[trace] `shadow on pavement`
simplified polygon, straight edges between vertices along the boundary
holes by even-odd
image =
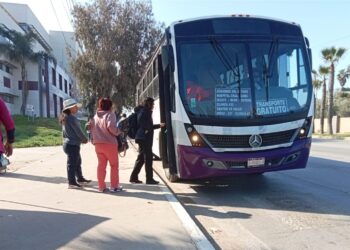
[[[45,176],[40,176],[24,174],[16,172],[8,172],[2,176],[5,178],[14,178],[27,180],[32,181],[44,182],[56,184],[67,183],[67,178],[63,177],[55,176],[49,176],[51,177]]]
[[[63,246],[86,231],[108,219],[107,218],[82,214],[55,212],[32,211],[0,209],[0,233],[1,237],[0,244],[0,249],[56,249]]]
[[[160,243],[160,235],[154,236],[126,232],[123,234],[115,234],[101,230],[92,234],[87,231],[110,219],[108,218],[81,214],[53,212],[14,210],[0,209],[0,233],[1,237],[0,244],[0,249],[56,249],[60,248],[67,249],[138,249],[142,250],[147,249],[157,250],[164,249],[178,249],[177,246],[173,246],[165,242]],[[181,235],[174,230],[169,237],[181,241]],[[123,225],[116,224],[115,227],[123,227]]]

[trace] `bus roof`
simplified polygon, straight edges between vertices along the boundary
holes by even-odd
[[[262,16],[251,15],[247,14],[234,14],[230,15],[220,15],[206,16],[190,18],[176,21],[172,22],[169,26],[173,26],[177,24],[188,22],[198,21],[202,20],[211,19],[230,18],[240,18],[257,19],[273,21],[286,23],[288,24],[295,25],[300,27],[301,26],[297,23],[284,20],[280,19]]]

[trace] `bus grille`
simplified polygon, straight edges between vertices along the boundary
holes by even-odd
[[[219,135],[203,134],[204,138],[210,143],[213,148],[252,148],[249,144],[249,139],[251,135]],[[293,136],[297,129],[292,129],[292,130],[263,134],[259,134],[262,138],[262,143],[261,147],[282,144],[291,142]]]

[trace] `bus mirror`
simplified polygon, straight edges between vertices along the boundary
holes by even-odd
[[[305,41],[308,48],[310,47],[309,39],[306,37],[305,36]]]
[[[312,68],[312,52],[311,48],[306,49],[308,50],[309,59],[310,63],[310,67]]]
[[[308,38],[306,37],[304,37],[307,48],[308,55],[309,55],[310,66],[312,69],[312,51],[310,47],[310,43]]]
[[[162,46],[162,53],[161,51],[162,57],[162,65],[164,71],[167,67],[170,67],[172,73],[173,71],[174,73],[174,58],[173,49],[171,45],[164,45],[166,46]]]
[[[167,68],[169,64],[168,55],[168,51],[167,46],[162,46],[161,52],[162,60],[162,66],[163,70]]]

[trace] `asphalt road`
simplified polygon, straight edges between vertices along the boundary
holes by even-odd
[[[177,197],[183,204],[185,208],[212,242],[217,249],[328,249],[350,249],[350,141],[342,141],[318,139],[313,139],[311,156],[306,169],[266,173],[261,176],[241,176],[213,182],[203,183],[169,183],[171,189],[176,193]],[[154,164],[160,170],[160,161]]]

